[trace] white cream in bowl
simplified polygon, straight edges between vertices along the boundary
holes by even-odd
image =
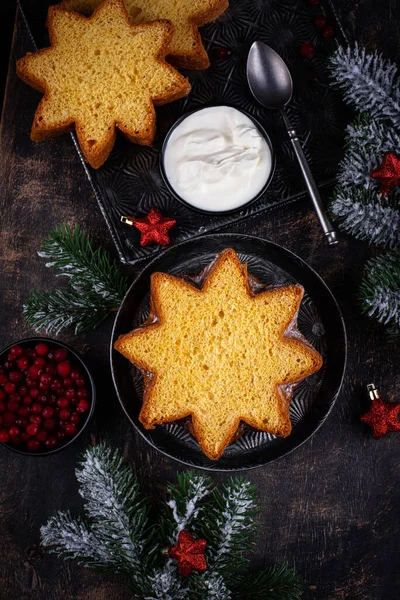
[[[179,197],[197,209],[213,212],[230,211],[248,203],[260,193],[270,176],[272,168],[272,156],[270,148],[263,134],[249,117],[239,110],[226,106],[216,106],[199,110],[185,117],[172,131],[164,148],[163,161],[164,173],[171,187]]]

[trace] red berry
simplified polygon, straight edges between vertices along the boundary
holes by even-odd
[[[0,401],[3,401],[6,397],[6,395],[3,389],[0,389]]]
[[[66,408],[70,405],[70,401],[68,398],[62,397],[60,398],[59,398],[57,402],[57,406],[62,409]]]
[[[24,397],[22,401],[24,405],[29,406],[32,404],[32,398],[28,395]]]
[[[76,434],[77,432],[77,428],[75,424],[70,422],[65,424],[65,432],[68,436],[72,436]]]
[[[75,380],[81,377],[80,372],[77,368],[72,368],[70,375],[71,379],[74,380]]]
[[[0,442],[5,443],[7,443],[9,440],[9,433],[7,429],[4,429],[0,431]]]
[[[35,364],[31,366],[28,371],[29,375],[32,379],[39,379],[39,378],[43,371],[42,366],[43,365],[37,365]]]
[[[41,357],[43,357],[47,355],[49,351],[49,348],[47,344],[43,342],[40,342],[40,343],[36,345],[35,350],[36,354]]]
[[[27,357],[23,356],[19,358],[18,357],[17,364],[18,368],[23,371],[27,369],[29,365],[29,361]]]
[[[54,360],[58,363],[63,362],[61,361],[66,361],[68,354],[66,349],[62,348],[58,348],[54,353]]]
[[[314,56],[315,52],[315,48],[312,43],[307,42],[305,42],[301,44],[300,49],[300,54],[305,58],[311,58]]]
[[[77,397],[80,399],[83,399],[88,397],[88,393],[87,389],[83,388],[80,388],[77,393]]]
[[[62,377],[66,377],[70,374],[71,370],[71,366],[70,363],[63,361],[64,362],[59,362],[57,366],[57,370],[58,374]]]
[[[21,396],[17,393],[13,393],[12,395],[11,393],[9,397],[10,401],[20,403],[21,399]]]
[[[14,413],[8,412],[4,412],[3,415],[3,424],[5,427],[9,427],[13,425],[14,424],[16,419],[16,415]]]
[[[39,390],[41,390],[43,392],[48,391],[49,387],[49,385],[45,384],[44,383],[40,381],[39,384]]]
[[[67,409],[62,409],[61,411],[60,409],[59,417],[61,421],[66,421],[69,419],[70,415],[70,411]]]
[[[5,411],[6,410],[6,406],[4,402],[0,402],[0,413]]]
[[[46,365],[46,361],[43,357],[39,357],[34,360],[34,364],[37,365],[44,367]]]
[[[57,438],[53,436],[49,436],[46,440],[45,442],[45,446],[49,449],[51,449],[55,447],[57,443]]]
[[[22,441],[26,441],[30,439],[30,437],[26,432],[22,432],[21,435],[21,439]]]
[[[8,382],[8,378],[4,373],[0,373],[0,385],[4,385]]]
[[[54,353],[50,351],[47,356],[48,361],[51,362],[54,360]]]
[[[320,4],[320,0],[309,0],[309,4],[312,5],[314,5],[315,6]]]
[[[10,437],[14,437],[19,436],[20,432],[20,430],[17,426],[13,426],[9,428],[9,433]]]
[[[69,399],[70,399],[74,398],[76,394],[76,390],[73,388],[68,388],[65,392],[65,397]]]
[[[57,437],[59,441],[63,441],[65,439],[66,435],[63,431],[59,430],[56,435],[57,435]]]
[[[75,412],[73,413],[72,413],[69,420],[71,421],[69,422],[76,424],[76,425],[79,424],[80,420],[80,416]]]
[[[53,365],[47,365],[45,368],[45,373],[46,373],[52,378],[56,376],[57,372],[56,367]]]
[[[82,377],[81,377],[77,379],[76,382],[75,381],[77,387],[84,387],[85,385],[85,379]]]
[[[47,438],[47,433],[45,431],[41,430],[36,434],[36,439],[40,442],[45,442],[45,441]]]
[[[29,394],[31,398],[35,399],[39,397],[40,393],[39,389],[37,388],[31,388]]]
[[[47,404],[48,400],[48,398],[46,394],[42,394],[38,397],[38,401],[43,404]]]
[[[87,400],[83,399],[81,399],[76,409],[76,410],[78,413],[82,413],[86,412],[89,408],[89,403]]]
[[[15,425],[22,428],[27,426],[28,422],[29,421],[25,418],[19,418],[15,420]]]
[[[20,371],[16,370],[9,372],[9,378],[10,382],[16,383],[20,381],[23,377],[23,373]]]
[[[65,377],[63,380],[63,384],[64,388],[68,388],[74,385],[73,380],[69,377]]]
[[[224,48],[219,48],[214,51],[214,55],[217,60],[225,60],[231,56],[232,55],[232,51],[230,48],[222,47]]]
[[[324,28],[322,33],[323,37],[328,38],[330,38],[334,36],[335,31],[333,27],[329,25]]]
[[[37,433],[38,429],[38,425],[35,423],[31,423],[27,426],[26,431],[30,436],[35,436]]]
[[[42,420],[40,416],[38,415],[31,415],[29,418],[29,422],[34,424],[38,425],[40,424]]]
[[[36,382],[32,378],[28,376],[26,379],[26,387],[31,388],[36,386]]]
[[[51,384],[50,388],[52,391],[56,391],[56,392],[61,389],[62,385],[61,380],[55,378]]]
[[[27,406],[22,406],[18,411],[18,415],[21,417],[28,417],[30,413],[30,408]]]
[[[16,391],[16,387],[14,384],[14,383],[9,382],[4,385],[4,390],[7,394],[11,394],[15,392]]]
[[[45,431],[51,431],[55,429],[56,425],[56,421],[53,419],[46,419],[43,424],[43,427]]]
[[[322,15],[320,15],[316,17],[315,22],[316,27],[323,29],[327,24],[327,18]]]
[[[29,439],[27,442],[27,446],[28,450],[32,451],[36,451],[38,450],[40,446],[40,442],[38,440],[34,439]]]
[[[57,396],[53,394],[51,394],[47,399],[47,404],[50,405],[55,405],[57,400]]]
[[[7,405],[7,410],[12,413],[16,413],[18,411],[19,407],[20,406],[18,402],[13,401],[9,401]]]
[[[22,356],[24,354],[24,350],[23,349],[20,345],[15,345],[10,348],[10,354],[15,358]]]
[[[46,406],[43,410],[42,415],[44,419],[49,419],[53,417],[54,413],[54,408],[50,406]]]
[[[28,388],[25,386],[20,386],[19,391],[19,393],[21,396],[22,397],[28,394],[29,392],[28,393]]]
[[[33,403],[31,407],[31,412],[36,415],[41,414],[43,409],[42,404],[38,403]]]

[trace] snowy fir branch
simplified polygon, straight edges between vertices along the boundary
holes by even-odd
[[[168,528],[158,523],[148,524],[146,507],[137,482],[130,468],[125,465],[120,455],[101,444],[86,451],[76,472],[87,520],[71,517],[68,513],[60,512],[53,516],[41,530],[42,543],[49,551],[86,566],[121,573],[136,599],[143,600],[231,600],[242,598],[257,600],[299,600],[300,586],[297,576],[286,565],[249,575],[238,572],[248,565],[242,556],[251,548],[257,504],[253,485],[237,478],[220,487],[214,486],[209,478],[190,472],[179,474],[177,484],[168,486],[167,513]],[[169,548],[179,542],[179,533],[200,536],[208,543],[204,553],[206,569],[199,572],[195,566],[189,574],[181,574],[177,558],[169,556]],[[253,584],[259,580],[259,589]]]
[[[382,255],[367,262],[366,267],[366,274],[360,288],[360,294],[363,310],[367,315],[376,318],[380,323],[390,326],[392,334],[398,334],[400,331],[400,251],[396,250]]]
[[[332,217],[338,222],[341,229],[357,238],[383,247],[392,248],[400,247],[400,212],[396,198],[389,198],[385,199],[379,196],[373,191],[354,186],[338,186],[335,190],[334,196],[330,206]]]
[[[397,129],[400,125],[400,88],[397,73],[397,66],[389,60],[385,60],[378,52],[368,53],[356,43],[353,47],[339,47],[331,59],[331,71],[337,86],[342,89],[346,101],[361,112],[366,112],[373,118],[379,120],[389,119]]]

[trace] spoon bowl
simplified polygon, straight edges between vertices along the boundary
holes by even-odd
[[[260,42],[254,42],[249,53],[247,63],[247,77],[250,89],[256,100],[262,105],[267,108],[280,110],[290,102],[293,91],[293,83],[291,75],[285,63],[279,55],[271,48]]]

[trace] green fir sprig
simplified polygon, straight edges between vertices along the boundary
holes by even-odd
[[[100,248],[95,250],[89,237],[78,227],[72,228],[67,225],[62,225],[52,231],[43,241],[39,256],[47,259],[46,266],[54,269],[57,276],[65,276],[69,278],[68,289],[51,291],[33,290],[23,308],[26,320],[37,332],[44,330],[48,333],[58,334],[65,330],[73,330],[76,334],[95,328],[111,314],[117,310],[128,288],[127,278],[121,275],[115,263],[106,251]]]
[[[248,560],[244,555],[252,548],[258,507],[254,487],[246,480],[232,479],[222,486],[215,486],[209,478],[189,471],[178,475],[177,485],[168,485],[166,505],[158,522],[150,523],[148,510],[136,479],[119,454],[102,444],[87,449],[76,472],[84,502],[85,518],[74,518],[67,512],[58,512],[41,529],[42,544],[51,552],[89,567],[122,574],[137,600],[290,600],[300,600],[303,586],[294,570],[285,565],[247,574]],[[177,543],[179,533],[185,529],[208,542],[205,554],[207,569],[203,572],[192,571],[189,576],[180,576],[177,566],[177,562],[168,556],[168,548]]]

